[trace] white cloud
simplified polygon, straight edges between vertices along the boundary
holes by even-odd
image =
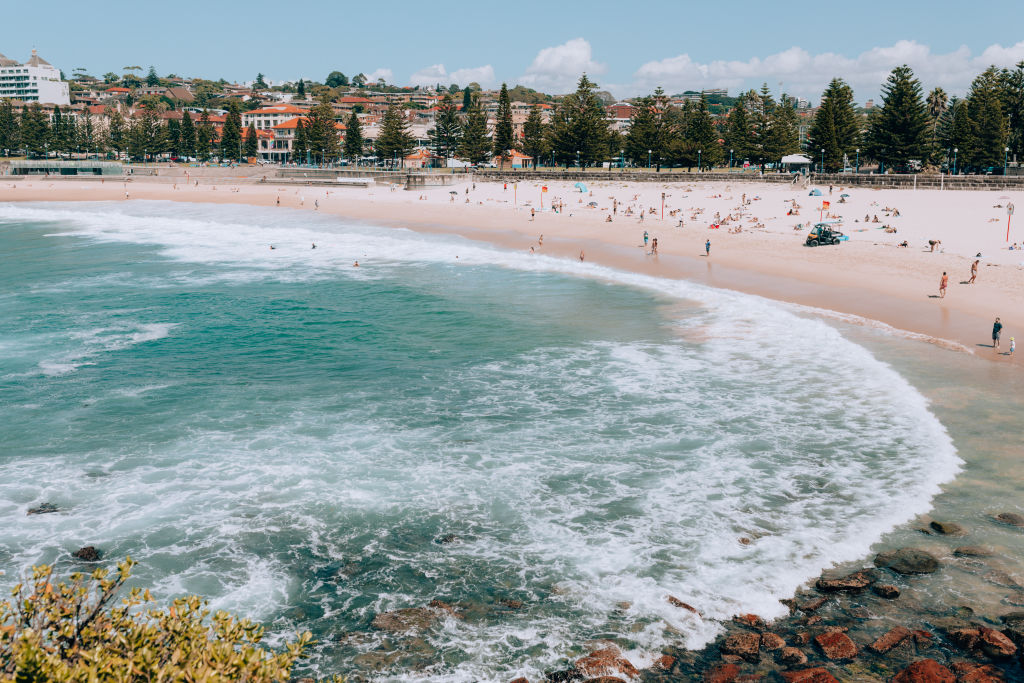
[[[975,76],[990,65],[1011,66],[1024,58],[1024,41],[1008,47],[993,44],[975,57],[965,45],[947,53],[933,53],[930,47],[905,39],[890,46],[873,48],[851,58],[833,53],[812,54],[797,46],[763,58],[755,57],[745,61],[723,60],[700,63],[685,54],[643,64],[634,74],[632,83],[613,87],[622,95],[644,94],[660,86],[671,92],[724,86],[734,92],[742,88],[756,87],[765,81],[776,93],[780,87],[789,93],[816,100],[832,77],[841,77],[853,87],[859,101],[876,96],[892,68],[905,63],[911,67],[926,89],[939,86],[952,93],[963,94]]]
[[[585,72],[589,75],[600,75],[606,71],[606,66],[593,60],[591,46],[584,38],[577,38],[568,41],[562,45],[541,49],[531,64],[517,82],[522,85],[550,93],[563,93],[573,90],[581,74]]]
[[[435,64],[419,70],[410,76],[409,84],[422,86],[435,85],[439,83],[446,85],[454,83],[464,86],[472,82],[476,82],[486,89],[496,84],[495,72],[490,64],[478,67],[457,69],[448,74],[443,64]]]
[[[365,74],[367,78],[368,82],[375,82],[382,78],[389,84],[393,83],[394,79],[392,70],[388,68],[379,68],[371,72]]]

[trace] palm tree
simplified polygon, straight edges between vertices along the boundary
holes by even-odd
[[[948,104],[948,94],[940,87],[936,87],[927,95],[927,107],[931,117],[935,122],[939,118],[946,109]]]

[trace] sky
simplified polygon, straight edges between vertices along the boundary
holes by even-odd
[[[478,82],[485,87],[518,84],[555,94],[571,91],[582,72],[619,98],[647,94],[660,85],[669,93],[725,86],[731,94],[767,83],[775,95],[784,92],[816,102],[829,79],[839,76],[852,85],[858,102],[877,97],[882,83],[893,66],[909,63],[927,90],[938,85],[955,95],[965,92],[974,76],[990,64],[1008,67],[1024,59],[1024,0],[902,0],[784,4],[776,2],[733,0],[725,2],[590,0],[584,2],[509,0],[502,2],[451,0],[440,2],[319,0],[231,3],[52,0],[46,3],[4,2],[0,54],[25,61],[35,46],[40,55],[69,74],[78,66],[97,76],[132,65],[155,66],[158,73],[249,82],[260,72],[270,81],[309,79],[322,81],[335,69],[351,77],[359,72],[400,86]]]

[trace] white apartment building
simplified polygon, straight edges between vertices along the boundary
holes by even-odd
[[[0,54],[0,99],[8,98],[13,100],[61,105],[70,105],[69,84],[61,79],[60,71],[38,56],[37,52],[33,48],[31,58],[24,64],[19,63]]]
[[[288,104],[275,104],[258,109],[241,113],[243,127],[247,128],[250,124],[254,124],[257,130],[269,130],[285,122],[307,114],[309,110]]]

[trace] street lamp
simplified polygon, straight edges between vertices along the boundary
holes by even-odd
[[[620,150],[620,168],[624,169],[624,150]]]
[[[954,147],[953,150],[954,155],[953,158],[953,174],[955,177],[956,173],[956,160],[957,156],[958,148]]]
[[[698,150],[698,173],[701,172],[702,167],[701,164],[701,156],[702,150]]]
[[[858,147],[856,150],[857,157],[856,164],[856,173],[859,174],[859,153],[860,151]]]
[[[1003,172],[1004,178],[1007,174],[1008,158],[1009,147],[1007,145],[1004,149],[1004,174]]]
[[[576,154],[577,160],[576,158],[577,163],[577,167],[580,167],[580,153],[578,149],[576,152]]]
[[[651,166],[651,159],[652,151],[650,148],[648,151],[649,160],[648,161],[648,167],[650,170]]]
[[[820,173],[824,173],[824,156],[825,150],[823,147],[821,150],[821,156]]]
[[[729,167],[730,173],[733,163],[733,156],[734,150],[730,148],[730,154]]]

